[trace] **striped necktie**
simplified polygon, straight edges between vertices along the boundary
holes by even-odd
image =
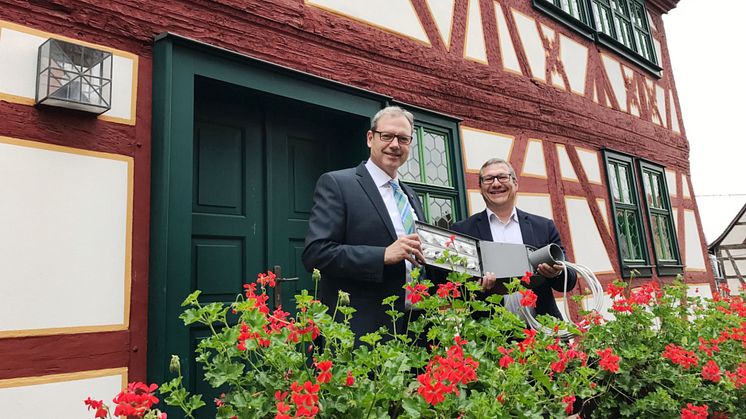
[[[412,208],[406,196],[396,181],[390,179],[389,183],[392,189],[397,208],[399,212],[403,227],[406,234],[412,234],[415,232],[414,223],[414,219],[412,213]]]

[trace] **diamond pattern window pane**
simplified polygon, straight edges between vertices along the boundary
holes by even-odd
[[[444,228],[450,228],[454,221],[453,208],[454,205],[452,200],[447,198],[443,198],[431,197],[429,204],[429,212],[430,218],[429,222],[434,225]]]
[[[627,167],[622,165],[618,165],[619,173],[619,178],[621,189],[621,202],[629,204],[634,204],[634,201],[631,195],[630,190],[630,180],[631,182],[630,174]]]
[[[410,153],[407,162],[398,169],[398,174],[401,179],[406,181],[421,182],[421,178],[419,150],[419,143],[417,135],[414,135],[411,143],[410,144]]]
[[[627,210],[620,209],[616,211],[616,220],[620,235],[619,242],[622,258],[626,261],[639,261],[643,260],[641,237],[639,233],[639,226],[637,221],[636,212]]]
[[[666,260],[668,261],[675,260],[672,245],[670,232],[668,226],[668,216],[657,215],[653,217],[653,240],[658,258],[660,260]]]
[[[426,179],[426,183],[433,185],[444,186],[450,186],[449,172],[448,165],[446,147],[446,138],[444,135],[427,131],[423,132],[423,156],[425,165]]]

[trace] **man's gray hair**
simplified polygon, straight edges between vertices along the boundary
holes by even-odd
[[[401,108],[397,106],[389,106],[380,110],[376,113],[372,119],[371,124],[371,130],[376,130],[378,121],[384,116],[397,117],[404,116],[408,121],[414,131],[414,117],[412,113]]]
[[[512,166],[507,160],[500,158],[491,158],[484,163],[481,167],[479,173],[479,184],[481,184],[481,179],[484,168],[494,165],[502,164],[508,167],[510,174],[515,182],[517,179],[514,168]]]

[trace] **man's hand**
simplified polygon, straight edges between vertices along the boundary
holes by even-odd
[[[384,260],[384,264],[388,265],[398,263],[403,260],[407,260],[417,267],[425,259],[421,252],[421,243],[417,234],[412,234],[401,237],[385,249]]]
[[[563,266],[559,264],[554,264],[556,265],[551,266],[545,263],[541,263],[537,268],[538,273],[545,278],[549,279],[557,277],[561,273],[563,272]]]
[[[493,273],[489,272],[485,272],[485,275],[480,279],[480,283],[482,292],[486,292],[494,288],[496,281],[496,275]]]

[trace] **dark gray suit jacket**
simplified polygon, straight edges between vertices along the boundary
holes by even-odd
[[[404,289],[406,271],[405,262],[389,265],[383,265],[385,248],[393,243],[397,238],[393,224],[379,191],[363,162],[355,168],[325,173],[318,180],[314,194],[314,202],[309,221],[309,228],[302,257],[303,263],[307,270],[319,269],[323,275],[320,284],[320,300],[334,309],[339,289],[350,293],[351,306],[357,309],[350,324],[357,336],[373,331],[384,325],[391,327],[391,319],[384,313],[387,308],[381,305],[381,300],[392,295],[398,295],[397,308],[402,312],[404,308]],[[419,200],[410,187],[400,183],[419,220],[424,220],[424,213]]]
[[[552,243],[556,244],[564,250],[559,234],[552,220],[516,209],[519,224],[524,244],[540,248]],[[561,292],[564,286],[564,281],[559,279],[549,279],[532,291],[537,294],[537,303],[536,310],[537,314],[548,314],[557,318],[562,318],[552,292],[552,288]],[[493,240],[488,218],[485,210],[453,225],[452,230],[472,236],[481,240]],[[575,287],[577,275],[573,269],[568,269],[568,291]]]

